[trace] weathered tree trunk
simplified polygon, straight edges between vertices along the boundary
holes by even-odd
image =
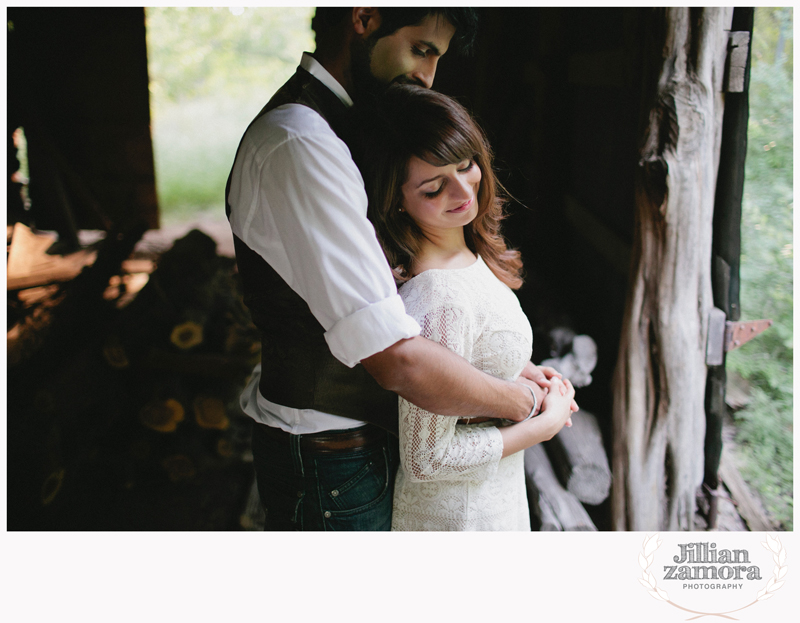
[[[643,126],[636,184],[636,227],[628,298],[614,380],[613,527],[618,530],[688,530],[693,528],[696,490],[703,480],[704,402],[706,375],[705,352],[709,309],[713,306],[710,271],[713,211],[724,101],[721,91],[732,8],[667,8],[646,10],[648,46],[643,52]]]

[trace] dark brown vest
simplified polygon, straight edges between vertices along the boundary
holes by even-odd
[[[234,235],[235,253],[244,291],[244,301],[251,313],[253,321],[261,331],[262,353],[262,369],[259,389],[262,395],[271,402],[299,409],[310,409],[369,422],[397,434],[397,395],[381,388],[360,364],[350,369],[333,357],[324,338],[324,329],[314,317],[305,301],[295,293],[262,257]],[[283,104],[296,103],[310,107],[324,118],[339,137],[346,140],[347,108],[329,89],[303,69],[298,67],[297,72],[273,97],[256,118]],[[230,175],[226,190],[226,214],[230,216],[230,206],[227,202],[230,186]]]

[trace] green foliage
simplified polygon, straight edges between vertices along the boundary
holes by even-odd
[[[793,463],[793,168],[793,89],[791,65],[791,40],[780,41],[782,27],[791,36],[791,9],[756,8],[750,91],[750,113],[742,224],[741,290],[742,320],[768,318],[774,320],[774,326],[754,340],[731,352],[727,359],[727,368],[738,373],[752,385],[751,403],[736,414],[737,440],[741,445],[744,477],[761,493],[770,514],[788,529],[792,529]],[[777,51],[782,45],[789,56],[782,61]]]
[[[176,102],[217,94],[222,91],[242,93],[256,85],[268,81],[288,66],[293,69],[299,60],[299,53],[313,45],[310,27],[310,10],[306,8],[273,8],[247,9],[239,15],[227,8],[154,7],[147,10],[147,23],[152,92]]]
[[[791,7],[769,8],[764,7],[756,9],[754,21],[754,35],[752,45],[752,57],[754,65],[785,63],[789,76],[792,72],[793,44],[792,36],[793,22],[793,11]]]
[[[225,184],[239,140],[247,125],[275,91],[294,72],[303,51],[315,49],[310,25],[313,8],[247,8],[237,14],[230,8],[182,8],[153,7],[146,11],[154,151],[158,197],[163,221],[167,221],[208,209],[222,210]]]

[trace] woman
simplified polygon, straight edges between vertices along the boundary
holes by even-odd
[[[531,357],[532,329],[511,289],[520,288],[522,263],[518,251],[508,249],[499,229],[503,209],[487,140],[465,109],[452,99],[430,90],[412,86],[397,86],[390,89],[362,128],[365,138],[361,162],[368,189],[371,216],[388,259],[393,268],[408,312],[420,323],[423,335],[453,350],[487,373],[511,380],[517,377]],[[570,383],[554,377],[539,416],[507,427],[498,422],[474,422],[429,413],[401,398],[399,405],[399,433],[401,464],[396,478],[392,530],[530,530],[523,466],[523,449],[553,437],[569,420],[575,392]]]

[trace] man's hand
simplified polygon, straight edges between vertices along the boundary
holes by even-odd
[[[561,378],[563,377],[558,371],[551,367],[547,367],[537,366],[529,361],[521,373],[520,376],[525,378],[545,389],[549,389],[551,385],[550,379],[554,377]]]
[[[516,381],[519,384],[527,386],[533,391],[536,398],[536,407],[535,414],[537,414],[541,411],[544,399],[548,392],[548,389],[541,387],[538,383],[531,380],[527,377],[520,375]],[[528,414],[524,414],[518,419],[513,421],[522,421]]]
[[[543,392],[542,396],[536,391],[536,387],[532,387],[536,394],[538,406],[537,407],[537,413],[541,408],[542,402],[552,384],[550,379],[555,378],[562,379],[562,375],[552,367],[538,366],[529,361],[521,373],[518,382],[521,380],[526,380],[531,382],[525,384],[538,386]],[[580,409],[573,398],[571,405],[571,411],[576,412]]]

